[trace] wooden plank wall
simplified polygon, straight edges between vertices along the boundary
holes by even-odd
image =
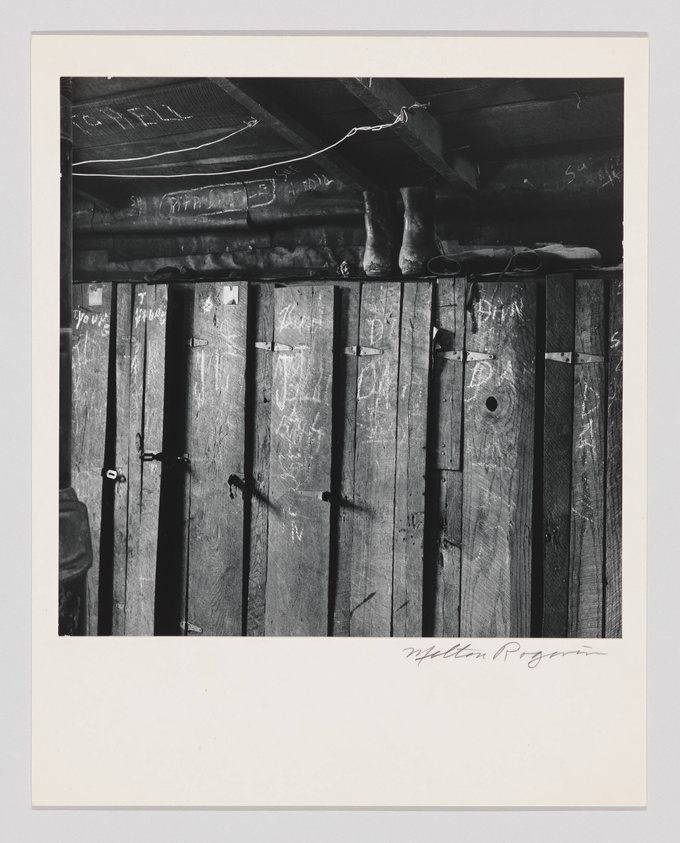
[[[104,336],[104,317],[75,320],[74,389],[91,397],[75,413],[78,482],[87,498],[95,537],[101,518],[101,472],[107,435],[124,482],[116,482],[112,498],[111,611],[113,634],[153,635],[155,609],[157,569],[170,562],[159,557],[161,477],[181,464],[187,476],[184,524],[183,574],[171,599],[182,608],[178,634],[523,637],[542,625],[544,637],[621,635],[621,514],[622,282],[560,274],[539,281],[514,278],[466,283],[465,278],[277,285],[264,282],[200,282],[186,288],[184,317],[167,322],[167,286],[119,284],[114,292],[104,287],[100,314],[115,310],[115,337]],[[186,420],[175,453],[163,453],[164,411],[179,377],[166,369],[166,343],[180,343],[187,373]],[[110,351],[115,357],[115,425],[106,435],[106,375]],[[97,631],[96,594],[102,593],[95,570],[90,579],[92,635]],[[76,313],[84,312],[88,285],[77,286]],[[545,345],[545,366],[536,362]],[[571,362],[553,358],[571,352]]]

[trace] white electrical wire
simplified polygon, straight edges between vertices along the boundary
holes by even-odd
[[[399,113],[391,123],[355,127],[350,130],[341,138],[337,141],[324,148],[302,156],[259,166],[220,172],[170,174],[128,174],[106,173],[71,173],[74,177],[78,176],[83,177],[165,179],[187,178],[220,176],[227,176],[254,172],[273,167],[281,166],[309,159],[327,152],[361,131],[378,131],[391,128],[400,123],[406,123],[408,119],[408,113],[411,109],[428,107],[424,104],[417,102],[410,106],[402,106]]]
[[[244,126],[225,136],[193,147],[164,151],[144,156],[125,158],[97,159],[86,160],[72,163],[72,167],[80,166],[88,164],[131,162],[146,160],[167,155],[178,154],[194,151],[222,142],[238,134],[248,128],[254,127],[260,121],[252,117]]]

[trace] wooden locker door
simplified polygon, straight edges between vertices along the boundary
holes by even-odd
[[[80,501],[87,505],[93,552],[93,564],[88,574],[87,624],[88,634],[96,635],[98,630],[100,547],[102,512],[102,471],[105,467],[105,457],[112,288],[109,284],[78,284],[73,287],[73,323],[72,384],[73,403],[72,424],[72,484]]]
[[[167,285],[120,284],[117,297],[116,372],[116,467],[125,475],[126,483],[117,483],[114,505],[113,556],[113,634],[154,635],[155,592],[161,483],[165,372],[165,330],[167,315]]]
[[[288,287],[275,289],[272,404],[271,408],[270,497],[266,594],[266,635],[326,636],[328,630],[332,403],[334,316],[335,289],[331,286]]]
[[[229,284],[215,282],[195,284],[191,335],[186,339],[189,358],[189,394],[187,398],[187,449],[191,464],[189,509],[187,617],[182,621],[186,631],[206,635],[241,635],[243,624],[244,493],[246,487],[244,462],[245,440],[245,396],[248,294],[248,283]]]
[[[489,637],[528,636],[530,632],[533,476],[535,407],[536,309],[535,282],[474,282],[467,315],[464,400],[463,513],[461,592],[461,635]]]

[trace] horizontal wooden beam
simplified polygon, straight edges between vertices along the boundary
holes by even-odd
[[[276,104],[266,98],[247,81],[221,78],[213,78],[209,80],[250,111],[253,116],[275,131],[298,150],[301,156],[316,153],[328,145]],[[366,190],[379,190],[378,185],[367,175],[334,152],[317,154],[313,159],[325,170],[326,174],[352,188]]]
[[[446,155],[444,130],[440,123],[423,108],[411,110],[407,122],[396,125],[394,130],[403,141],[417,153],[419,157],[454,187],[467,190],[477,188],[477,170],[474,162],[467,156],[457,154],[450,157]],[[403,107],[408,108],[416,104],[416,100],[400,83],[393,79],[375,78],[344,78],[340,80],[346,89],[383,121],[387,122],[392,120],[398,115]]]

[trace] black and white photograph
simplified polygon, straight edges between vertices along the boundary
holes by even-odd
[[[534,77],[61,76],[59,463],[59,635],[64,636],[264,636],[438,638],[619,638],[623,635],[622,517],[624,78],[538,75]]]

